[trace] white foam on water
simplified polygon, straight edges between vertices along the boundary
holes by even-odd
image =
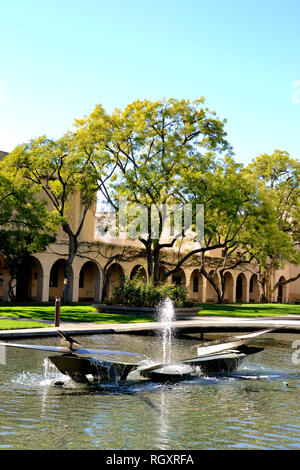
[[[39,387],[39,386],[43,387],[51,385],[54,382],[59,380],[65,382],[67,377],[60,373],[56,367],[47,359],[45,359],[43,364],[44,368],[44,373],[40,373],[28,371],[24,371],[12,377],[11,380],[12,383],[19,386],[23,386],[27,388],[35,387]]]

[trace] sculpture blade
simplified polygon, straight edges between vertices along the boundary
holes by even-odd
[[[273,328],[271,329],[267,329],[249,333],[241,335],[238,335],[226,338],[215,340],[197,345],[197,354],[199,357],[218,352],[224,351],[230,349],[234,349],[255,340],[260,336],[267,333],[272,332],[278,328]]]
[[[130,356],[141,357],[141,355],[136,353],[127,352],[112,350],[108,350],[88,349],[82,348],[72,349],[67,347],[61,346],[33,345],[9,343],[0,342],[0,346],[14,347],[17,348],[38,350],[54,352],[65,354],[90,355],[88,356],[97,355],[107,356],[116,355],[123,355]]]
[[[72,353],[72,350],[69,348],[61,346],[49,346],[33,345],[9,343],[2,342],[1,341],[0,346],[15,347],[15,348],[30,349],[48,351],[62,353]]]

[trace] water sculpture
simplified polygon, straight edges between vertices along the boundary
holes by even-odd
[[[175,315],[173,304],[170,299],[166,299],[158,308],[160,321],[162,326],[163,350],[163,360],[161,364],[155,364],[149,367],[140,368],[141,375],[150,379],[160,381],[184,379],[196,373],[210,373],[231,372],[237,369],[244,359],[249,355],[257,353],[264,349],[260,347],[249,347],[247,344],[263,334],[273,331],[275,329],[268,329],[256,332],[212,341],[196,346],[197,350],[197,357],[190,358],[172,363],[171,356],[172,325]]]
[[[62,374],[69,376],[74,382],[87,384],[94,383],[99,384],[112,381],[118,383],[126,380],[130,372],[137,371],[143,380],[147,379],[159,381],[169,381],[180,380],[196,374],[202,374],[230,372],[234,371],[247,356],[262,351],[262,347],[247,346],[250,342],[254,341],[263,335],[274,331],[274,329],[267,329],[254,332],[211,341],[196,346],[197,356],[178,361],[172,362],[171,346],[172,336],[172,322],[174,318],[174,310],[172,302],[168,299],[159,307],[160,319],[162,330],[162,337],[163,355],[161,363],[149,363],[143,355],[129,352],[110,350],[86,349],[62,330],[57,329],[61,339],[61,346],[49,346],[7,343],[0,343],[3,346],[47,351],[60,354],[48,358]],[[138,362],[126,362],[110,359],[114,356],[126,356],[135,357]]]

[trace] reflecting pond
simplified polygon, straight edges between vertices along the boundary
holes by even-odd
[[[299,409],[300,365],[292,362],[292,344],[299,336],[276,334],[255,343],[265,347],[264,351],[249,357],[235,373],[219,376],[201,376],[175,383],[164,384],[138,379],[133,374],[123,385],[107,384],[100,388],[92,388],[75,384],[49,365],[47,352],[5,348],[5,358],[0,365],[0,449],[103,449],[110,450],[149,449],[153,450],[242,449],[300,449],[300,414]],[[142,353],[159,362],[163,356],[161,337],[108,334],[74,337],[85,347],[116,349]],[[177,358],[195,357],[195,346],[200,340],[189,338],[174,338],[172,344],[172,354]],[[58,345],[59,339],[45,338],[37,340],[21,340],[13,342]],[[62,386],[53,385],[56,380],[64,381]]]

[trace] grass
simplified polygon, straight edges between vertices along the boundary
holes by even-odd
[[[6,320],[0,319],[0,330],[24,329],[33,328],[46,328],[50,326],[46,324],[38,322],[33,321],[11,320]]]
[[[153,321],[151,317],[147,316],[124,314],[114,314],[100,313],[94,308],[89,305],[73,305],[71,306],[61,306],[60,320],[64,322],[78,322],[101,323],[118,323],[141,322]],[[29,318],[39,320],[48,320],[54,323],[54,313],[55,311],[54,306],[40,306],[32,305],[28,306],[22,305],[9,306],[0,306],[0,317]]]
[[[208,303],[206,304],[195,304],[204,309],[197,313],[202,316],[203,315],[224,316],[235,317],[273,317],[287,315],[299,315],[300,320],[300,305],[278,304],[223,304],[225,305],[213,304]]]
[[[198,312],[199,316],[206,315],[236,317],[273,317],[285,315],[299,315],[300,320],[300,305],[274,304],[226,304],[222,305],[206,303],[205,305],[200,303],[195,305],[203,308]],[[0,317],[8,317],[12,319],[5,320],[0,320],[0,329],[16,329],[29,328],[48,327],[54,325],[54,306],[44,305],[4,305],[0,307]],[[92,306],[84,304],[80,305],[62,306],[60,318],[61,322],[81,322],[115,324],[113,323],[150,322],[154,320],[151,316],[132,314],[122,314],[100,313]],[[47,320],[52,323],[48,325],[37,321],[31,322],[30,321],[14,320],[14,318],[40,320]]]

